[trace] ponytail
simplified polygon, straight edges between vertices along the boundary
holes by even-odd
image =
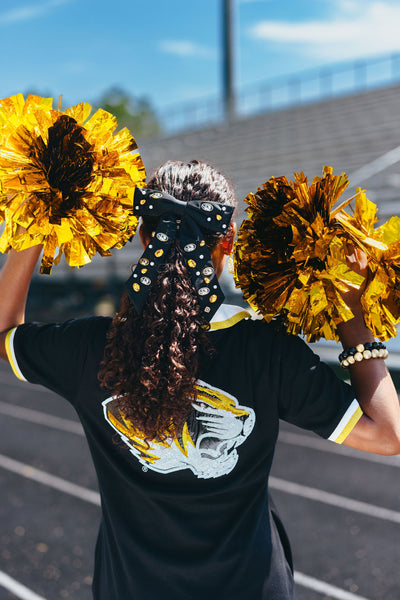
[[[207,325],[201,312],[187,272],[179,245],[175,242],[171,247],[169,256],[150,293],[142,314],[138,316],[126,293],[122,298],[121,309],[113,321],[99,377],[104,387],[111,389],[118,398],[119,409],[144,435],[146,440],[165,439],[181,428],[191,410],[200,358],[211,347],[206,333]]]
[[[200,362],[213,352],[207,333],[209,326],[200,309],[185,263],[179,241],[175,240],[150,291],[141,315],[138,315],[127,294],[123,294],[120,311],[113,320],[109,333],[99,377],[102,386],[111,390],[125,419],[129,420],[146,441],[165,440],[175,434],[180,435],[184,424],[191,412],[196,393],[195,387]],[[149,182],[149,187],[173,194],[188,202],[187,194],[193,199],[213,200],[232,205],[234,200],[232,187],[220,173],[205,163],[193,160],[189,163],[167,163],[160,168]],[[218,243],[220,235],[205,239],[210,250]],[[151,234],[154,223],[148,221],[143,223],[146,233]],[[176,188],[182,192],[176,195]]]

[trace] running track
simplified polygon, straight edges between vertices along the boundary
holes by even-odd
[[[46,389],[18,382],[5,363],[0,363],[0,484],[2,492],[0,506],[0,599],[45,600],[71,599],[89,600],[94,548],[99,517],[99,500],[94,472],[85,440],[72,408]],[[400,520],[400,457],[380,457],[359,453],[321,440],[315,436],[283,424],[271,479],[272,492],[292,541],[294,553],[299,600],[400,600],[399,548]]]

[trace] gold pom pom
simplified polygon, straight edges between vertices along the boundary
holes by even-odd
[[[139,153],[132,153],[137,147],[135,140],[126,129],[113,133],[117,125],[115,117],[100,109],[89,119],[91,108],[87,103],[82,103],[63,112],[52,109],[52,100],[30,95],[26,100],[20,94],[0,101],[0,224],[4,219],[6,226],[0,241],[0,252],[6,252],[11,248],[19,250],[40,244],[44,246],[41,273],[50,273],[53,264],[57,264],[64,252],[68,265],[79,267],[89,262],[96,252],[103,256],[110,254],[110,249],[122,247],[136,231],[137,220],[132,211],[133,193],[136,185],[145,185],[145,171]]]
[[[234,253],[236,286],[242,289],[245,299],[269,321],[278,314],[290,334],[304,333],[309,341],[314,341],[323,336],[327,339],[337,339],[337,324],[353,316],[340,295],[339,289],[346,290],[351,286],[359,287],[364,279],[347,268],[345,257],[346,248],[340,236],[342,228],[332,214],[332,208],[348,184],[346,175],[334,176],[330,167],[324,167],[322,177],[316,177],[310,186],[304,173],[295,174],[295,180],[290,182],[284,177],[272,178],[254,193],[246,197],[248,216],[240,228]]]
[[[240,228],[234,254],[235,259],[234,274],[236,285],[242,289],[245,299],[269,321],[278,315],[289,333],[306,335],[308,341],[315,341],[322,337],[338,340],[337,325],[353,316],[340,293],[364,286],[361,302],[366,323],[376,338],[385,340],[396,335],[395,325],[400,319],[400,219],[394,216],[376,230],[376,205],[369,201],[362,190],[357,190],[353,216],[344,211],[353,198],[335,205],[348,183],[346,175],[334,176],[330,167],[324,167],[322,177],[315,178],[310,186],[303,173],[295,174],[293,182],[284,177],[272,178],[254,193],[246,197],[248,216]],[[353,246],[368,254],[368,276],[366,280],[348,267],[346,257]]]

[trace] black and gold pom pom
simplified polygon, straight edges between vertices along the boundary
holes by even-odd
[[[338,340],[337,325],[352,318],[353,314],[339,293],[365,285],[362,300],[367,324],[378,338],[387,339],[395,334],[395,323],[400,319],[400,295],[396,290],[395,281],[400,271],[400,220],[395,217],[378,229],[374,229],[376,207],[366,199],[362,191],[357,192],[354,218],[344,211],[351,198],[334,208],[349,181],[345,174],[334,176],[330,167],[324,167],[322,177],[315,177],[310,187],[303,173],[295,174],[293,182],[283,177],[272,178],[254,193],[246,197],[248,216],[240,228],[234,254],[234,275],[237,287],[241,287],[245,300],[268,321],[278,315],[289,333],[305,335],[309,342],[322,338]],[[367,280],[348,268],[346,260],[349,245],[355,245],[367,253],[369,260],[369,272]]]
[[[122,247],[135,233],[137,222],[132,209],[135,185],[145,185],[145,170],[137,148],[136,142],[126,128],[114,134],[118,122],[111,114],[100,109],[90,118],[91,106],[84,102],[63,112],[52,109],[52,100],[30,95],[26,100],[20,94],[0,101],[0,222],[5,221],[5,228],[0,240],[0,252],[6,252],[11,248],[19,250],[39,244],[44,246],[40,272],[48,274],[64,252],[68,265],[79,267],[89,262],[95,254],[110,255],[110,249]]]

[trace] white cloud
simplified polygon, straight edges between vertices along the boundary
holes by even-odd
[[[57,7],[73,2],[75,0],[49,0],[44,2],[40,2],[36,4],[27,5],[11,9],[0,13],[0,25],[8,25],[19,22],[32,20],[46,14]]]
[[[161,50],[166,53],[184,57],[192,57],[212,59],[216,58],[216,51],[211,48],[185,40],[164,40],[160,42]]]
[[[336,7],[337,9],[347,13],[356,12],[360,10],[360,4],[359,0],[337,0],[337,4]]]
[[[335,9],[331,14],[335,15],[332,19],[297,22],[275,21],[261,21],[253,27],[250,33],[253,38],[281,44],[288,44],[295,45],[307,54],[317,55],[322,58],[337,59],[347,59],[400,50],[399,24],[400,20],[400,5],[384,1],[337,0]]]

